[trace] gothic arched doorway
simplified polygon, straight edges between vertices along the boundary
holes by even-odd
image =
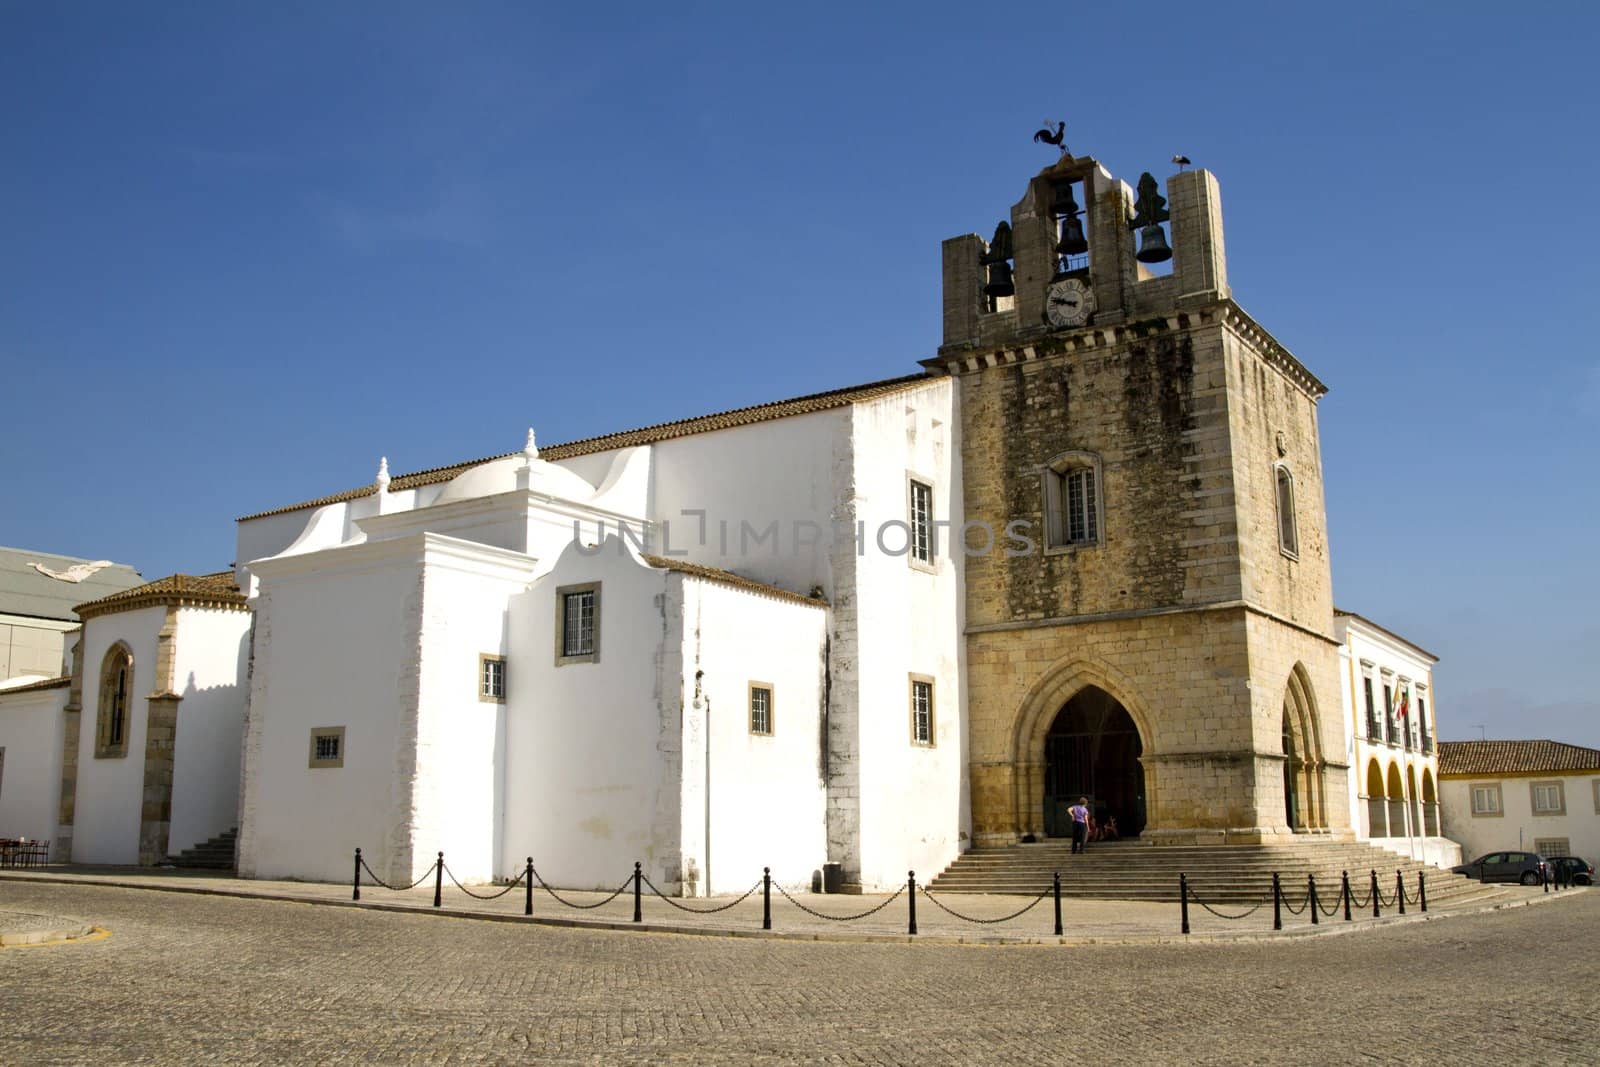
[[[1133,838],[1143,830],[1146,820],[1144,774],[1140,759],[1144,748],[1137,727],[1128,712],[1114,697],[1098,687],[1090,686],[1077,693],[1058,711],[1045,739],[1044,826],[1047,836],[1070,837],[1070,819],[1066,810],[1080,797],[1088,798],[1090,808],[1100,825],[1114,817],[1120,837]]]

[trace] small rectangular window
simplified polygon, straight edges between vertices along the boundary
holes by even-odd
[[[479,659],[478,688],[479,699],[484,702],[504,703],[506,694],[506,662],[503,657],[489,654],[480,654]]]
[[[1538,815],[1558,815],[1565,814],[1564,791],[1562,782],[1538,782],[1531,785],[1533,814]]]
[[[935,727],[934,680],[927,676],[912,675],[910,680],[911,740],[915,745],[930,746],[934,745]]]
[[[773,734],[773,688],[770,683],[752,682],[749,688],[750,723],[749,728],[752,734],[769,736]]]
[[[1363,674],[1363,684],[1368,738],[1381,743],[1383,739],[1381,727],[1375,708],[1373,677],[1369,674]]]
[[[1097,526],[1098,518],[1096,506],[1094,472],[1092,468],[1085,467],[1072,470],[1065,475],[1067,540],[1072,544],[1084,544],[1094,542],[1097,538]]]
[[[345,726],[315,728],[311,729],[309,767],[314,769],[319,768],[342,767],[345,753],[343,744],[345,732]]]
[[[1277,504],[1281,552],[1292,558],[1297,558],[1298,550],[1297,523],[1295,509],[1293,477],[1285,466],[1280,465],[1276,467]]]
[[[931,564],[933,560],[932,533],[933,510],[932,499],[933,491],[931,485],[912,479],[909,484],[909,556],[914,563]]]
[[[561,587],[556,590],[556,665],[581,662],[598,662],[600,634],[600,583]]]
[[[1472,815],[1477,816],[1501,815],[1501,793],[1499,784],[1484,784],[1471,786],[1472,808]]]

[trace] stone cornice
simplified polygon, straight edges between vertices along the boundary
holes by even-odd
[[[1080,328],[989,348],[947,352],[920,362],[932,373],[956,376],[1062,354],[1074,354],[1106,349],[1157,334],[1174,332],[1220,323],[1315,400],[1325,394],[1328,388],[1236,303],[1230,298],[1217,303],[1124,323]]]
[[[1061,627],[1111,621],[1119,621],[1163,616],[1237,610],[1262,617],[1286,626],[1338,648],[1341,643],[1332,636],[1243,600],[1231,600],[1215,603],[1127,610],[1079,615],[968,625],[964,632],[971,635],[1026,629]]]

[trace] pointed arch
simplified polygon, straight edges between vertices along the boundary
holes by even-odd
[[[1016,715],[1011,736],[1012,796],[1014,824],[1018,834],[1044,836],[1043,814],[1046,740],[1059,712],[1077,694],[1091,688],[1099,689],[1120,705],[1132,721],[1146,755],[1152,750],[1153,734],[1150,715],[1129,678],[1104,663],[1081,658],[1064,658],[1045,670],[1027,692]],[[1157,783],[1149,765],[1143,767],[1147,829],[1155,827],[1158,808]]]
[[[1315,694],[1306,668],[1298,660],[1290,670],[1285,688],[1282,709],[1283,722],[1284,780],[1286,820],[1294,831],[1327,828],[1325,765]]]
[[[126,755],[132,726],[132,713],[134,686],[134,660],[131,648],[121,639],[110,646],[102,660],[99,680],[96,716],[95,758],[118,758]]]

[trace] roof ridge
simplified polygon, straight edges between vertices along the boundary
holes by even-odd
[[[825,410],[941,377],[925,371],[911,374],[647,425],[540,447],[540,456],[547,459],[564,459],[627,446],[631,443],[644,444],[696,433],[726,429],[755,422]],[[446,472],[459,473],[473,467],[521,454],[509,452],[487,457],[433,467],[394,476],[389,485],[390,493],[444,481]],[[371,484],[320,496],[307,501],[241,516],[240,522],[363,498],[377,492],[376,485]]]

